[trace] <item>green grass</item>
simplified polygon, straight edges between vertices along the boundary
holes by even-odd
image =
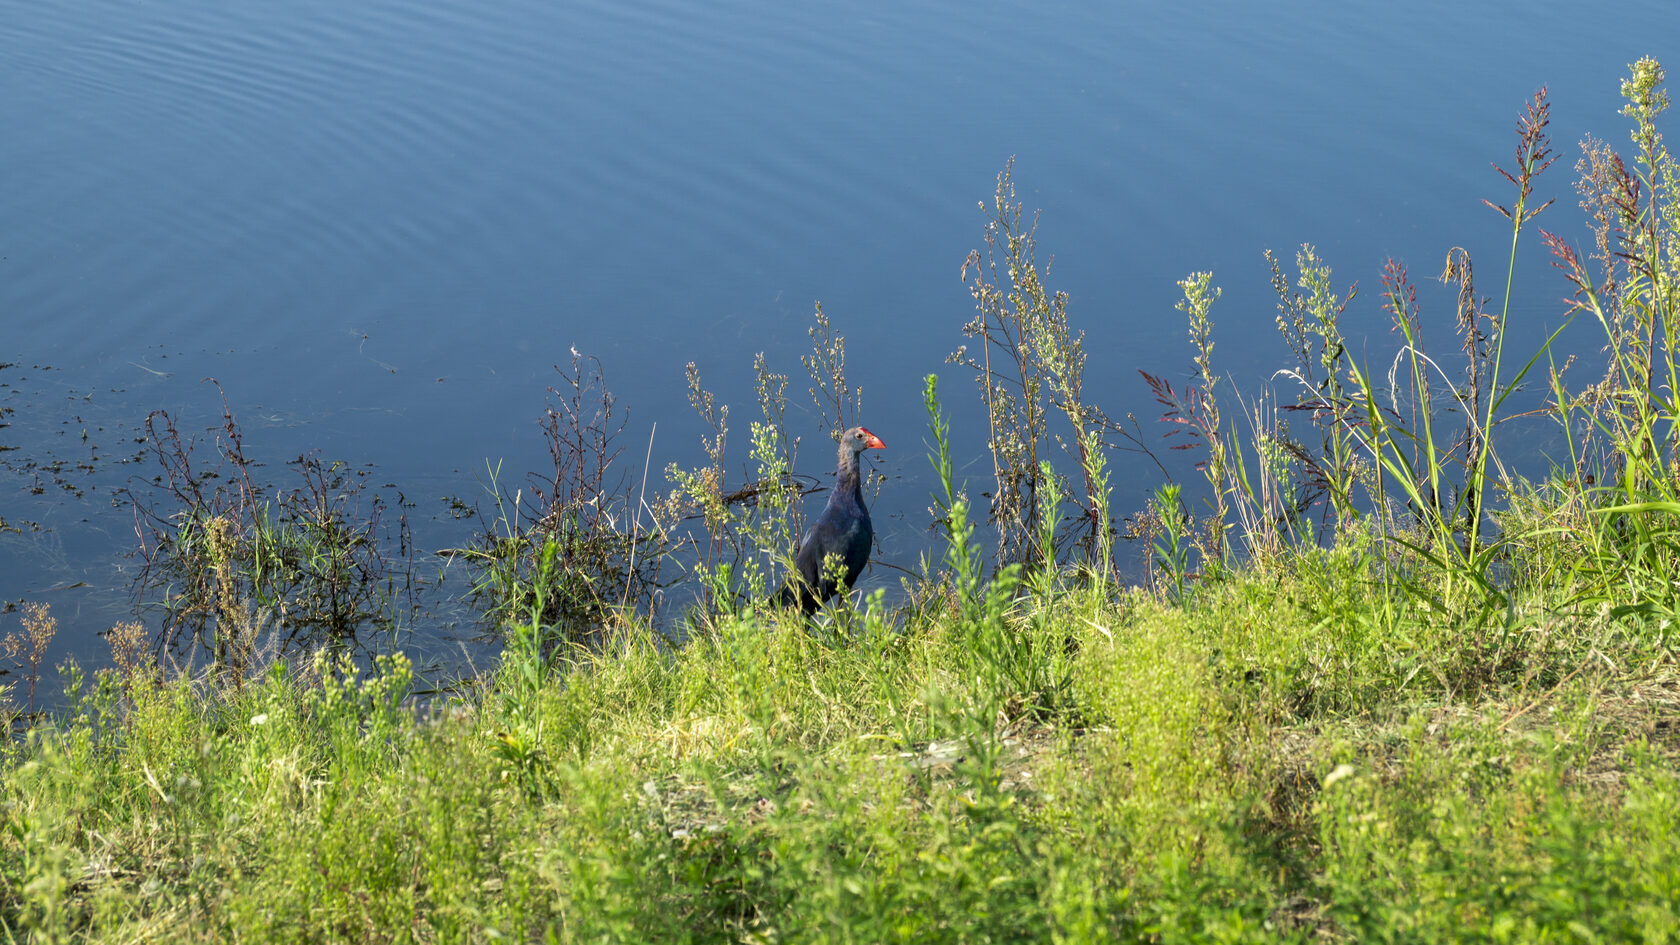
[[[1069,696],[1050,717],[992,697],[959,619],[866,611],[852,640],[810,633],[775,616],[728,618],[676,651],[631,627],[604,651],[578,651],[533,685],[519,679],[513,658],[474,695],[421,708],[405,698],[411,675],[399,657],[363,673],[327,659],[271,670],[237,690],[184,680],[124,689],[112,673],[86,683],[67,714],[35,729],[4,758],[0,922],[13,937],[45,941],[1240,941],[1673,940],[1680,937],[1679,675],[1664,648],[1588,619],[1520,628],[1526,642],[1496,665],[1467,665],[1464,641],[1420,612],[1396,615],[1352,573],[1355,555],[1327,551],[1290,571],[1248,572],[1177,607],[1140,594],[1104,604],[1079,591],[1013,609],[982,632],[1023,636],[1068,655]]]

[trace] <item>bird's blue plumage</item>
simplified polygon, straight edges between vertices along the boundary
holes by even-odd
[[[862,497],[859,455],[864,448],[883,448],[881,441],[867,430],[857,427],[844,432],[840,442],[836,483],[822,512],[801,540],[795,559],[796,571],[781,596],[784,604],[797,603],[803,613],[809,614],[843,587],[853,586],[867,562],[873,539],[872,523]],[[824,564],[831,557],[839,559],[842,582],[835,583],[833,566]]]

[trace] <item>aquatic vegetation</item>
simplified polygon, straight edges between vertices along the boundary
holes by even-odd
[[[142,563],[134,586],[142,603],[154,598],[162,613],[164,642],[180,651],[203,644],[217,665],[242,676],[264,634],[296,649],[327,641],[352,642],[359,631],[392,627],[403,598],[414,590],[404,499],[367,489],[363,472],[307,454],[290,461],[296,485],[283,490],[261,483],[244,449],[243,431],[223,396],[221,433],[211,445],[212,461],[200,463],[198,439],[181,434],[176,417],[160,410],[145,418],[145,446],[162,471],[150,486],[136,483],[124,491],[134,510]],[[395,536],[389,536],[385,518],[396,508]]]
[[[608,388],[600,362],[573,350],[569,367],[555,367],[561,381],[549,389],[550,401],[540,422],[553,468],[529,475],[527,487],[511,489],[500,481],[498,466],[489,466],[486,490],[496,511],[472,545],[448,552],[465,557],[473,571],[472,599],[497,629],[534,611],[533,619],[560,639],[583,640],[597,635],[610,625],[612,614],[644,612],[661,586],[664,561],[673,541],[674,508],[646,491],[646,470],[638,481],[619,463],[626,420]]]

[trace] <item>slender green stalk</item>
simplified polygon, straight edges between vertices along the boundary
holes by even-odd
[[[1552,204],[1551,199],[1533,209],[1528,208],[1535,178],[1555,161],[1545,130],[1549,122],[1550,105],[1546,98],[1546,90],[1543,86],[1535,95],[1518,124],[1517,170],[1514,174],[1496,166],[1501,175],[1517,187],[1517,197],[1511,209],[1483,201],[1501,213],[1512,223],[1508,263],[1500,317],[1493,327],[1494,337],[1492,367],[1488,388],[1496,394],[1488,399],[1481,420],[1480,450],[1476,460],[1474,481],[1468,484],[1473,493],[1472,508],[1484,509],[1486,472],[1492,448],[1492,431],[1496,409],[1515,388],[1516,380],[1501,389],[1502,359],[1509,323],[1510,308],[1515,286],[1514,277],[1516,254],[1523,226]],[[1471,526],[1467,535],[1468,557],[1476,559],[1481,527],[1478,521]]]

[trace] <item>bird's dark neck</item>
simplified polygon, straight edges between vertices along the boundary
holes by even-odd
[[[837,480],[829,503],[853,507],[863,511],[859,454],[843,443],[838,452]]]

